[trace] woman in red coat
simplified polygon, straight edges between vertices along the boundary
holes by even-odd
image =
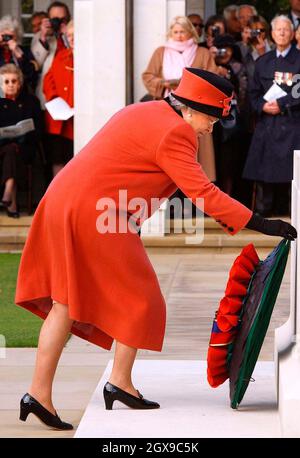
[[[43,86],[43,91],[47,102],[59,96],[66,101],[70,107],[74,107],[74,71],[73,52],[74,40],[73,21],[70,21],[67,26],[66,33],[70,48],[59,51],[55,57],[49,70],[44,77]],[[47,143],[48,160],[52,165],[52,172],[54,177],[58,173],[73,156],[73,140],[74,136],[73,117],[65,121],[54,120],[46,109],[45,114],[45,120],[46,130],[48,134]]]
[[[209,181],[196,159],[197,136],[212,131],[213,123],[229,113],[232,87],[228,81],[210,72],[189,68],[184,70],[180,84],[170,99],[130,105],[115,114],[85,147],[66,166],[52,181],[35,213],[20,264],[16,294],[16,303],[45,319],[40,335],[35,372],[29,391],[21,401],[21,419],[25,420],[29,412],[33,412],[47,424],[60,429],[73,428],[57,417],[51,398],[53,380],[58,361],[69,332],[109,350],[116,339],[115,359],[111,375],[104,388],[105,408],[111,409],[114,400],[118,399],[130,407],[140,409],[157,408],[160,404],[146,399],[132,386],[131,371],[138,348],[161,351],[165,332],[166,308],[156,275],[137,232],[140,223],[153,213],[159,204],[151,205],[153,198],[164,199],[172,195],[179,186],[190,199],[204,198],[205,213],[218,220],[226,232],[233,235],[245,226],[271,234],[294,238],[296,231],[289,224],[281,221],[270,221],[254,216],[250,210],[221,191]],[[141,214],[136,210],[142,201],[143,207]]]

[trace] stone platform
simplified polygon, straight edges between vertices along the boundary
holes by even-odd
[[[206,379],[206,362],[193,360],[136,360],[133,371],[133,378],[136,387],[145,397],[160,403],[160,409],[146,410],[133,410],[116,400],[111,411],[105,409],[102,391],[111,371],[112,360],[110,360],[98,385],[87,407],[76,432],[74,438],[137,438],[141,437],[154,438],[166,437],[181,438],[210,438],[225,437],[244,438],[248,437],[273,438],[281,437],[280,425],[276,402],[275,387],[274,364],[270,362],[259,362],[253,375],[255,382],[250,384],[246,393],[245,397],[238,410],[230,409],[228,381],[216,389],[211,388]]]

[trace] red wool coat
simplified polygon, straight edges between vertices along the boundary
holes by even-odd
[[[72,108],[74,105],[74,70],[73,53],[71,49],[64,49],[56,55],[50,68],[44,77],[43,86],[43,91],[47,102],[57,97],[62,97]],[[66,121],[54,121],[46,109],[45,114],[46,131],[51,134],[61,135],[72,140],[74,139],[73,122],[73,118]]]
[[[170,197],[179,186],[189,198],[201,197],[205,198],[205,211],[220,222],[225,231],[234,234],[246,225],[252,215],[250,210],[221,191],[209,181],[196,159],[197,143],[194,131],[164,100],[130,105],[114,115],[86,146],[59,173],[50,184],[35,213],[20,263],[15,300],[18,304],[45,319],[52,305],[51,298],[68,306],[69,315],[74,321],[72,333],[109,350],[114,339],[133,347],[161,351],[165,332],[166,312],[165,302],[155,273],[137,233],[98,233],[96,225],[101,212],[97,203],[101,197],[111,198],[118,204],[118,190],[127,190],[129,200],[136,197],[143,197],[150,207],[150,198]]]

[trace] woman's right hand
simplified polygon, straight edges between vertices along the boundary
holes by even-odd
[[[42,23],[41,21],[40,38],[44,43],[46,41],[48,36],[51,35],[52,31],[52,29],[50,21],[48,18],[43,18]]]
[[[208,50],[211,56],[215,59],[217,55],[217,48],[215,46],[211,46]]]
[[[257,37],[257,43],[253,46],[255,47],[257,51],[260,56],[264,54],[265,54],[266,50],[266,45],[264,40],[261,35],[260,33]]]

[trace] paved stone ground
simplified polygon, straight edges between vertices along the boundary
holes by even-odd
[[[219,301],[223,294],[227,279],[228,271],[233,261],[241,250],[233,248],[199,249],[170,249],[152,248],[147,250],[158,276],[167,304],[167,327],[162,353],[143,350],[138,350],[138,359],[180,359],[205,360],[212,320]],[[110,352],[73,336],[69,341],[61,358],[54,385],[54,404],[61,418],[73,423],[76,428],[109,360],[113,358],[114,345]],[[31,414],[25,423],[19,421],[19,399],[27,391],[32,375],[36,349],[6,349],[6,358],[0,359],[0,437],[73,437],[74,431],[66,432],[49,430]],[[266,339],[259,359],[266,360],[273,360],[273,349],[274,329],[285,322],[289,314],[289,268],[288,266]],[[269,250],[262,249],[258,252],[262,259],[268,254]],[[99,408],[104,408],[103,401]]]

